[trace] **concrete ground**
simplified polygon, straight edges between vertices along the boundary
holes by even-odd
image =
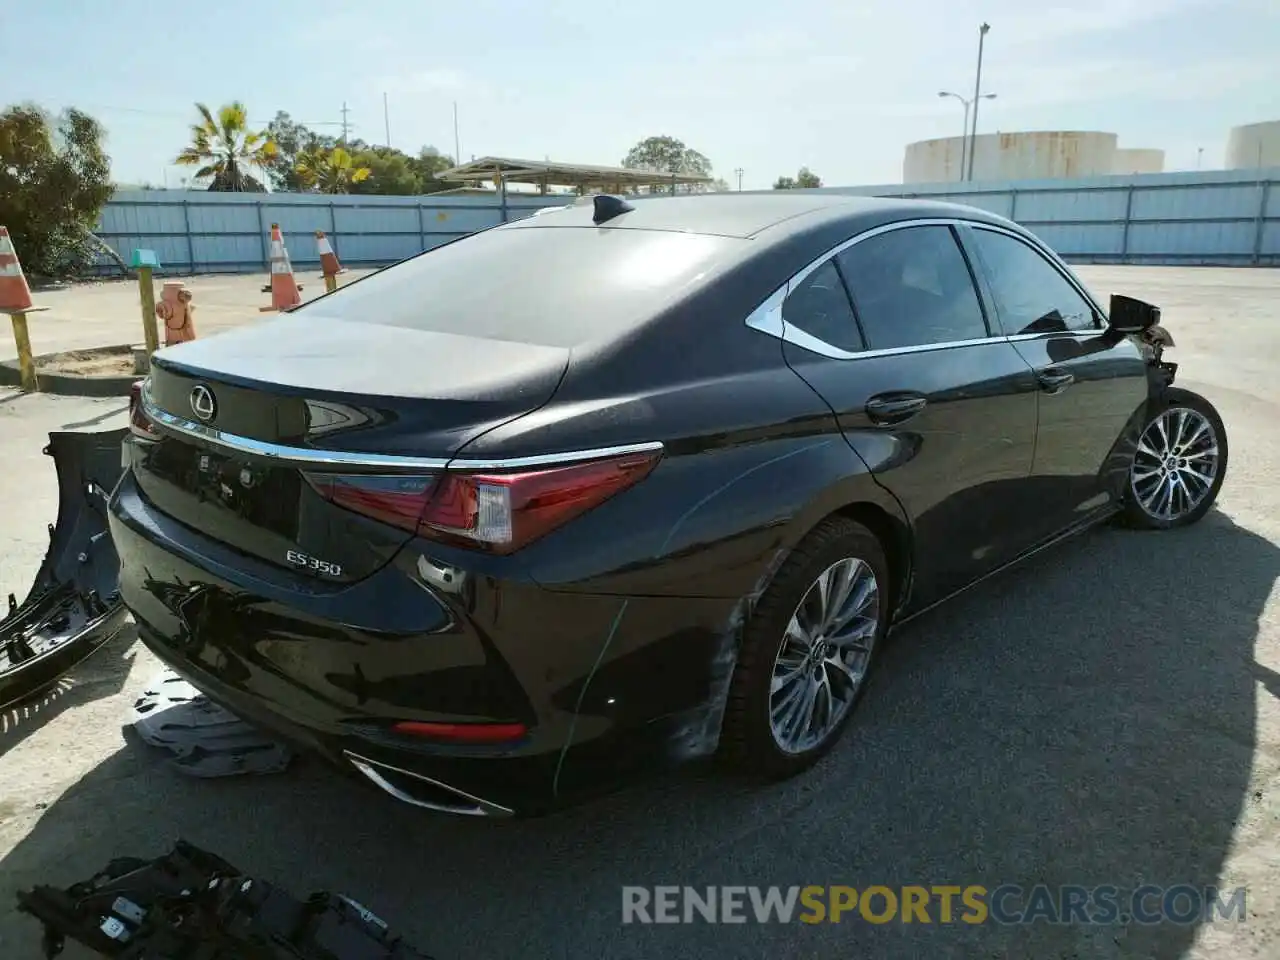
[[[1219,509],[1194,528],[1166,535],[1098,529],[973,591],[911,625],[889,646],[846,739],[822,764],[797,781],[756,789],[694,769],[543,820],[504,823],[440,818],[397,805],[306,763],[282,775],[208,782],[185,779],[121,734],[127,707],[158,667],[128,636],[97,654],[53,694],[0,719],[0,957],[17,960],[39,957],[37,928],[10,908],[16,886],[80,880],[115,855],[159,855],[182,836],[296,892],[338,889],[369,905],[437,958],[629,957],[1152,958],[1275,958],[1280,950],[1280,600],[1273,596],[1280,561],[1280,377],[1280,270],[1081,268],[1095,292],[1125,291],[1162,303],[1182,367],[1180,382],[1217,402],[1231,433],[1231,462]],[[623,926],[622,885],[959,884],[1246,885],[1248,920],[1188,926],[1028,926],[892,923],[877,927],[850,916],[840,924]],[[26,591],[57,507],[52,462],[38,452],[48,429],[120,424],[122,401],[0,396],[0,505],[0,590]]]
[[[77,349],[144,342],[140,294],[136,280],[109,280],[33,292],[33,302],[49,309],[28,315],[33,352],[37,355]],[[196,334],[204,336],[245,323],[276,316],[257,309],[270,303],[270,296],[260,290],[269,279],[267,274],[246,275],[212,275],[166,278],[182,280],[194,295]],[[318,269],[295,271],[304,302],[324,293],[324,284]],[[11,334],[0,332],[0,360],[17,356]],[[339,276],[340,285],[348,283],[373,271],[353,269]],[[154,282],[157,300],[163,283],[160,277]],[[163,342],[163,327],[159,333]]]

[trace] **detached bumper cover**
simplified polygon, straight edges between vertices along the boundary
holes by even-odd
[[[40,692],[119,633],[126,615],[118,590],[119,561],[108,529],[107,502],[121,475],[121,445],[128,428],[111,431],[91,432],[53,432],[44,452],[54,458],[59,487],[59,506],[56,524],[50,526],[50,544],[28,596],[20,605],[11,593],[7,614],[0,623],[0,709]]]

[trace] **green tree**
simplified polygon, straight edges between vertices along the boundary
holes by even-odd
[[[785,189],[810,189],[822,187],[822,179],[805,167],[801,167],[795,178],[784,176],[778,178],[772,188],[778,190]]]
[[[436,179],[437,174],[457,165],[453,157],[441,153],[433,146],[427,145],[422,147],[413,162],[421,177],[423,193],[431,193],[458,188],[464,186],[462,182]]]
[[[650,136],[633,146],[621,163],[625,168],[644,169],[682,175],[711,176],[712,167],[708,158],[677,139],[669,136]],[[677,192],[704,192],[709,188],[708,184],[685,184],[676,186]],[[649,192],[670,192],[670,187],[657,186],[649,188]]]
[[[247,110],[242,102],[236,101],[220,107],[216,116],[202,102],[195,105],[202,119],[191,127],[192,142],[175,158],[175,164],[198,167],[195,178],[212,177],[208,190],[228,192],[265,192],[264,184],[248,172],[252,167],[267,171],[277,151],[274,142],[265,131],[251,131],[248,127]]]
[[[110,179],[110,160],[103,148],[104,130],[92,116],[75,109],[66,110],[56,121],[34,104],[8,107],[0,116],[0,223],[7,227],[25,271],[35,278],[71,276],[92,260],[95,251],[106,245],[91,232],[113,190]]]
[[[350,153],[342,147],[335,147],[329,150],[319,149],[307,151],[300,155],[297,162],[297,172],[304,185],[325,194],[344,194],[352,192],[353,187],[368,179],[371,172],[369,168],[357,164]]]
[[[352,193],[375,195],[394,195],[409,196],[423,193],[420,174],[414,165],[413,158],[399,150],[383,146],[363,146],[356,142],[352,146],[355,163],[370,170],[370,174],[366,179],[353,186]]]
[[[304,152],[331,149],[338,144],[336,138],[319,133],[292,119],[289,113],[280,110],[268,125],[265,132],[276,148],[274,154],[267,164],[266,169],[275,190],[290,192],[299,192],[306,188],[297,170],[298,159]]]
[[[819,188],[823,185],[820,177],[813,173],[806,167],[801,167],[798,172],[796,180],[798,188],[805,189],[814,189]]]

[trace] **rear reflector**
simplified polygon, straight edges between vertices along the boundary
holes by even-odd
[[[130,431],[136,436],[146,439],[158,439],[160,435],[143,410],[141,400],[144,380],[139,380],[131,383],[129,407],[129,421]]]
[[[322,497],[335,504],[426,537],[476,547],[499,554],[509,554],[593,508],[646,477],[660,459],[661,452],[632,454],[524,472],[465,472],[449,470],[428,476],[384,476],[308,473],[306,478]]]
[[[461,724],[409,721],[403,721],[393,725],[393,731],[431,739],[461,743],[497,743],[514,741],[523,738],[528,732],[526,726],[518,723],[496,724]]]

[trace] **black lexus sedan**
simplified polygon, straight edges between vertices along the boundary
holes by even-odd
[[[798,774],[833,746],[848,722],[889,628],[1051,543],[1112,517],[1146,529],[1191,524],[1210,510],[1226,474],[1227,433],[1207,400],[1176,387],[1158,307],[1115,295],[1105,309],[1051,250],[1015,223],[967,206],[819,194],[618,198],[603,196],[468,236],[380,271],[274,319],[159,351],[134,400],[125,471],[109,506],[124,599],[148,648],[220,704],[410,804],[453,813],[496,816],[545,812],[657,766],[713,753],[750,774],[775,778]]]

